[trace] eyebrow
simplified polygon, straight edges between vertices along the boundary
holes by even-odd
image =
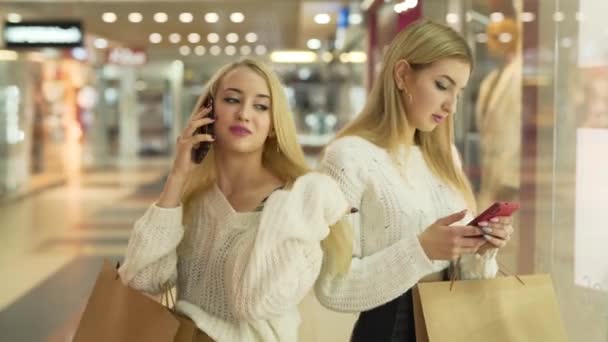
[[[236,92],[240,94],[243,94],[243,91],[239,89],[235,88],[226,88],[225,91],[232,91]],[[259,97],[266,98],[270,99],[270,96],[263,94],[257,94],[256,97]]]

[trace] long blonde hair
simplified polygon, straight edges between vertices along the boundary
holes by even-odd
[[[199,97],[193,110],[192,115],[198,112],[208,97],[215,98],[221,81],[226,74],[239,67],[245,67],[259,75],[265,80],[270,92],[271,104],[270,106],[272,125],[275,134],[268,137],[263,148],[262,164],[285,183],[287,189],[294,183],[296,179],[310,171],[301,148],[297,141],[296,128],[282,84],[274,71],[264,64],[252,59],[245,59],[225,65],[216,72],[209,81]],[[184,223],[188,223],[192,216],[194,204],[197,198],[206,192],[216,180],[215,150],[212,146],[203,162],[195,167],[189,179],[182,197],[184,212]],[[346,271],[350,265],[352,246],[352,233],[350,227],[341,222],[331,227],[330,234],[322,244],[324,248],[332,251],[329,256],[330,269],[341,273]],[[341,252],[336,254],[336,250]]]
[[[379,78],[374,84],[369,97],[361,113],[349,124],[337,134],[337,138],[352,135],[359,136],[385,149],[390,153],[394,153],[400,145],[409,143],[402,137],[409,128],[405,107],[394,77],[394,71],[397,61],[406,60],[414,70],[418,70],[444,58],[455,58],[468,63],[473,68],[474,60],[470,49],[466,42],[457,32],[446,26],[426,20],[421,20],[409,26],[395,37],[385,54]],[[419,145],[427,164],[437,176],[462,194],[471,210],[476,211],[475,201],[470,184],[463,171],[455,166],[452,145],[454,140],[453,123],[453,115],[449,115],[448,121],[429,132],[415,131],[415,144]]]

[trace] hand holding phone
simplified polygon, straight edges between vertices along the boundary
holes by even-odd
[[[199,164],[201,163],[209,151],[211,147],[211,142],[204,141],[206,142],[202,142],[197,146],[193,147],[191,153],[191,157],[193,162]],[[214,130],[213,123],[207,125],[203,125],[194,131],[193,136],[200,134],[205,134],[214,135]],[[207,99],[203,103],[203,107],[212,107],[212,109],[208,116],[210,118],[215,118],[213,108],[213,100],[211,97],[207,97]]]
[[[514,212],[518,210],[520,206],[519,203],[513,202],[495,202],[475,218],[467,224],[470,226],[478,226],[480,222],[489,222],[492,218],[497,217],[504,217],[511,216]]]
[[[498,217],[510,217],[513,213],[519,209],[519,204],[512,202],[496,202],[470,222],[467,224],[470,226],[475,226],[480,227],[483,232],[480,236],[482,236],[488,241],[478,249],[477,253],[483,254],[487,250],[493,248],[501,248],[505,246],[510,239],[513,229],[509,223],[499,222],[492,222],[491,219]],[[485,223],[484,225],[480,225],[480,223]]]

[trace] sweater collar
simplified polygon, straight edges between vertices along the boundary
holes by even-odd
[[[234,209],[224,194],[221,190],[216,182],[214,182],[212,187],[210,188],[206,202],[209,207],[213,212],[213,214],[219,218],[234,219],[243,219],[260,216],[261,212],[251,211],[253,212],[239,212]]]

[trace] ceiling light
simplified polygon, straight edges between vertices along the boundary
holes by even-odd
[[[219,16],[217,13],[213,12],[209,12],[204,16],[204,20],[209,23],[217,23],[219,20]]]
[[[203,46],[200,45],[195,47],[194,51],[196,55],[201,56],[205,54],[206,50],[204,46]]]
[[[512,38],[512,36],[510,33],[504,32],[500,34],[499,35],[498,40],[503,43],[507,43],[511,42]]]
[[[352,51],[348,53],[350,62],[353,63],[363,63],[367,61],[367,55],[365,52],[359,51]]]
[[[267,48],[263,45],[258,45],[257,47],[256,45],[255,52],[256,54],[262,56],[260,55],[265,55],[267,52]]]
[[[363,19],[361,14],[359,13],[353,13],[349,15],[348,20],[348,21],[350,25],[357,25],[361,24]]]
[[[220,39],[219,35],[216,33],[209,33],[207,36],[207,41],[212,44],[218,43]]]
[[[190,54],[191,50],[189,46],[184,45],[179,48],[179,51],[181,55],[186,56]]]
[[[309,51],[275,51],[270,54],[271,60],[276,63],[310,63],[315,62],[317,58],[317,54],[313,52]]]
[[[194,44],[199,43],[201,38],[199,33],[190,33],[187,38],[190,43]]]
[[[16,13],[9,13],[7,16],[7,21],[11,22],[12,23],[17,23],[21,22],[22,18],[21,15],[20,15]]]
[[[319,13],[321,14],[316,14],[314,17],[314,22],[318,24],[327,24],[331,21],[331,17],[326,13]]]
[[[164,23],[168,21],[168,16],[166,13],[162,12],[157,12],[159,13],[155,13],[153,17],[154,21],[158,23]]]
[[[106,39],[100,38],[98,38],[94,40],[94,46],[99,49],[104,49],[108,47],[108,42]]]
[[[234,46],[230,45],[229,45],[225,47],[225,54],[231,56],[235,54],[236,52],[236,48]]]
[[[231,14],[230,15],[230,20],[235,23],[240,23],[244,21],[245,17],[242,12],[235,12]]]
[[[212,55],[216,56],[220,54],[221,52],[221,48],[219,46],[215,45],[209,49],[209,50]]]
[[[535,20],[535,14],[531,12],[524,12],[521,14],[521,18],[522,22],[531,22]]]
[[[250,46],[246,45],[242,46],[241,46],[240,50],[240,54],[246,56],[251,54],[252,50]]]
[[[458,14],[454,13],[448,13],[446,16],[446,22],[449,24],[455,24],[459,22],[459,18]]]
[[[302,68],[298,70],[298,76],[300,80],[307,80],[311,77],[312,73],[310,69],[311,68]]]
[[[181,40],[181,35],[177,33],[173,33],[169,35],[169,41],[174,44],[176,44],[180,42]]]
[[[258,39],[258,37],[256,33],[250,32],[245,35],[245,40],[250,43],[255,43]]]
[[[394,11],[398,13],[402,13],[414,8],[418,6],[418,0],[405,0],[402,2],[398,3],[393,7]]]
[[[161,34],[157,33],[151,33],[149,37],[149,41],[154,44],[157,44],[161,42],[162,41],[162,37]]]
[[[564,20],[565,16],[563,12],[559,12],[559,11],[554,13],[553,18],[556,22],[560,22]]]
[[[183,23],[189,23],[193,21],[193,17],[192,13],[186,12],[184,12],[179,15],[179,20]]]
[[[327,63],[330,63],[333,59],[333,54],[331,52],[325,51],[322,55],[322,60]]]
[[[88,55],[87,50],[81,47],[76,47],[71,50],[72,57],[76,58],[75,59],[83,61],[87,59]]]
[[[316,50],[320,48],[321,48],[322,43],[321,42],[319,39],[309,39],[307,42],[307,46],[309,49]]]
[[[491,21],[495,22],[499,22],[504,20],[504,14],[500,12],[494,12],[490,14],[490,17]]]
[[[238,34],[234,33],[228,33],[226,37],[226,41],[233,44],[238,42],[239,39]]]
[[[133,12],[128,15],[128,20],[133,23],[138,23],[142,21],[143,19],[143,18],[142,14],[137,12]]]
[[[112,23],[117,21],[117,16],[115,13],[111,12],[106,12],[102,14],[102,20],[107,23]]]

